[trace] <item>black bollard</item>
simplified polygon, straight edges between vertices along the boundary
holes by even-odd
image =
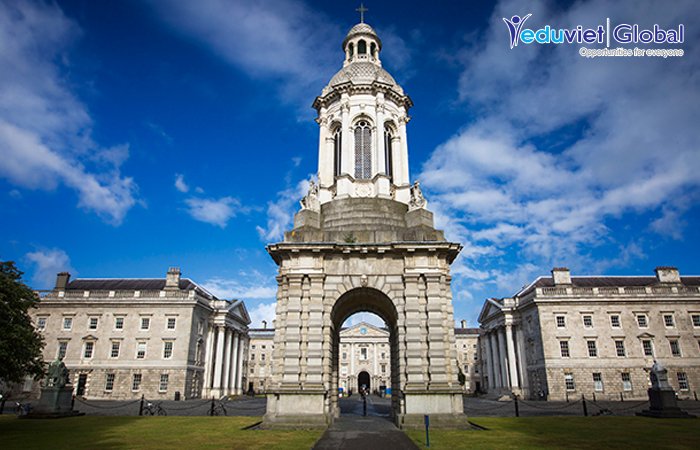
[[[582,394],[582,400],[583,412],[584,416],[588,416],[587,404],[586,403],[585,395]]]
[[[212,396],[210,410],[210,414],[208,415],[212,416],[214,415],[215,403],[215,398],[213,397]]]
[[[363,416],[367,416],[367,405],[366,396],[363,396]]]
[[[624,397],[622,392],[620,392],[620,401],[623,402],[624,402]]]
[[[139,416],[143,416],[144,400],[144,396],[143,393],[140,402]]]
[[[72,395],[71,406],[71,410],[74,410],[75,399],[75,395]]]
[[[694,391],[694,397],[695,401],[698,401],[698,398],[697,391]]]
[[[594,391],[593,394],[593,402],[596,402],[596,395]]]
[[[566,398],[566,399],[567,404],[569,401],[569,397],[568,390],[565,394]]]
[[[515,417],[519,417],[519,408],[518,397],[516,394],[514,397]]]

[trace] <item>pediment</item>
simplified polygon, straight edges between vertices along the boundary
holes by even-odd
[[[655,337],[654,335],[647,332],[644,332],[637,336],[639,340],[640,339],[652,339]]]

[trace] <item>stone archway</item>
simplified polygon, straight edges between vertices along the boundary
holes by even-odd
[[[333,305],[330,314],[332,327],[330,331],[332,345],[329,371],[334,389],[339,385],[340,361],[340,332],[342,325],[348,317],[359,312],[370,312],[378,316],[384,321],[389,333],[389,346],[391,383],[392,389],[392,417],[397,423],[401,413],[400,386],[399,368],[400,364],[398,338],[399,331],[398,326],[399,316],[394,303],[387,295],[376,289],[365,287],[359,287],[350,290],[341,295]],[[337,396],[333,396],[329,403],[329,413],[331,418],[339,417],[340,413]],[[357,383],[357,394],[361,385],[360,376],[363,372],[366,376],[366,385],[371,389],[371,376],[365,371],[358,374]]]
[[[368,372],[363,370],[364,371],[359,372],[357,378],[357,382],[358,390],[364,388],[367,392],[371,392],[371,390],[373,386],[371,384],[371,380],[370,376]]]

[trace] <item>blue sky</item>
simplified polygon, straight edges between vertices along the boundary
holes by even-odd
[[[273,316],[276,267],[263,248],[289,228],[307,179],[316,172],[318,136],[311,103],[342,63],[341,40],[357,20],[356,2],[248,1],[0,1],[0,259],[17,261],[33,288],[51,288],[60,269],[81,277],[162,277],[171,265],[224,298],[243,298],[256,323]],[[462,2],[368,2],[366,19],[383,39],[383,63],[415,102],[408,128],[411,177],[420,181],[440,228],[465,248],[453,267],[454,316],[473,325],[484,298],[506,296],[556,266],[569,266],[574,274],[652,274],[656,265],[675,265],[684,274],[700,274],[700,189],[700,64],[697,2],[500,2],[475,6]],[[578,45],[522,45],[511,50],[503,17],[532,13],[527,26],[592,27],[610,20],[669,28],[686,25],[683,58],[581,58]]]

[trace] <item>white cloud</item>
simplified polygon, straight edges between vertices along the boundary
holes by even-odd
[[[208,291],[219,298],[236,299],[248,300],[251,299],[273,299],[276,297],[277,287],[269,282],[273,277],[264,278],[260,276],[251,277],[243,275],[235,279],[228,279],[216,277],[207,280],[202,284]]]
[[[262,320],[267,321],[267,328],[273,328],[276,315],[276,302],[271,303],[261,303],[248,310],[251,320],[250,328],[263,328]]]
[[[684,213],[690,197],[697,198],[700,182],[700,154],[697,150],[700,133],[696,123],[700,113],[700,79],[692,75],[700,69],[700,50],[691,44],[684,46],[685,56],[674,61],[654,58],[588,60],[578,55],[578,46],[522,46],[509,50],[507,29],[500,18],[531,11],[530,27],[548,24],[564,27],[593,26],[606,18],[671,27],[700,14],[698,2],[675,2],[673,8],[649,1],[633,4],[598,1],[576,2],[568,8],[551,8],[549,2],[534,2],[523,12],[521,3],[506,0],[497,5],[482,40],[476,40],[461,54],[464,68],[459,85],[459,96],[476,118],[434,150],[419,176],[436,211],[436,223],[445,225],[447,236],[465,243],[465,263],[476,275],[463,268],[465,274],[512,292],[553,265],[567,265],[588,271],[595,266],[592,254],[599,246],[623,253],[610,261],[622,265],[646,256],[640,242],[618,242],[634,238],[614,228],[611,222],[627,214],[656,216],[648,227],[632,232],[638,234],[651,230],[680,240]],[[700,40],[700,31],[687,29],[686,43]],[[476,267],[491,267],[486,278]],[[464,287],[467,280],[456,280],[456,285]]]
[[[266,241],[271,241],[283,239],[284,232],[292,229],[294,213],[299,210],[299,202],[303,196],[307,194],[310,178],[301,180],[294,185],[278,192],[276,200],[268,203],[267,210],[267,222],[265,227],[257,226],[256,228],[261,238]]]
[[[4,4],[0,11],[0,158],[4,162],[0,166],[0,175],[15,185],[31,189],[54,189],[61,183],[77,191],[80,206],[95,212],[112,224],[119,225],[128,211],[136,202],[137,187],[131,178],[122,176],[119,168],[128,155],[128,146],[124,145],[104,149],[91,140],[92,121],[86,107],[68,90],[63,72],[66,68],[55,61],[66,61],[64,50],[80,33],[78,27],[65,16],[57,5],[20,1]]]
[[[179,192],[186,193],[188,192],[190,188],[189,187],[184,180],[184,175],[180,174],[176,174],[175,181],[175,187]]]
[[[28,253],[25,255],[28,260],[36,266],[32,278],[33,288],[44,289],[52,288],[55,284],[57,273],[67,271],[74,275],[75,271],[70,264],[70,258],[66,252],[55,247],[54,249],[40,250]]]
[[[228,196],[217,199],[208,199],[192,197],[184,200],[188,207],[188,212],[194,219],[224,228],[225,228],[229,220],[234,217],[241,209],[240,201],[234,198]]]
[[[359,324],[363,322],[379,327],[385,327],[386,325],[384,320],[379,316],[373,313],[367,312],[360,312],[352,315],[348,317],[342,325],[342,327],[350,327]]]
[[[175,0],[151,1],[157,16],[179,33],[189,36],[202,43],[231,64],[242,69],[252,77],[263,77],[280,82],[283,99],[301,103],[308,109],[308,99],[318,94],[319,87],[325,84],[342,63],[342,54],[336,46],[343,39],[340,30],[333,27],[325,16],[301,2],[293,0],[272,0],[261,2],[251,0],[237,1],[213,0],[193,2],[186,2]]]

